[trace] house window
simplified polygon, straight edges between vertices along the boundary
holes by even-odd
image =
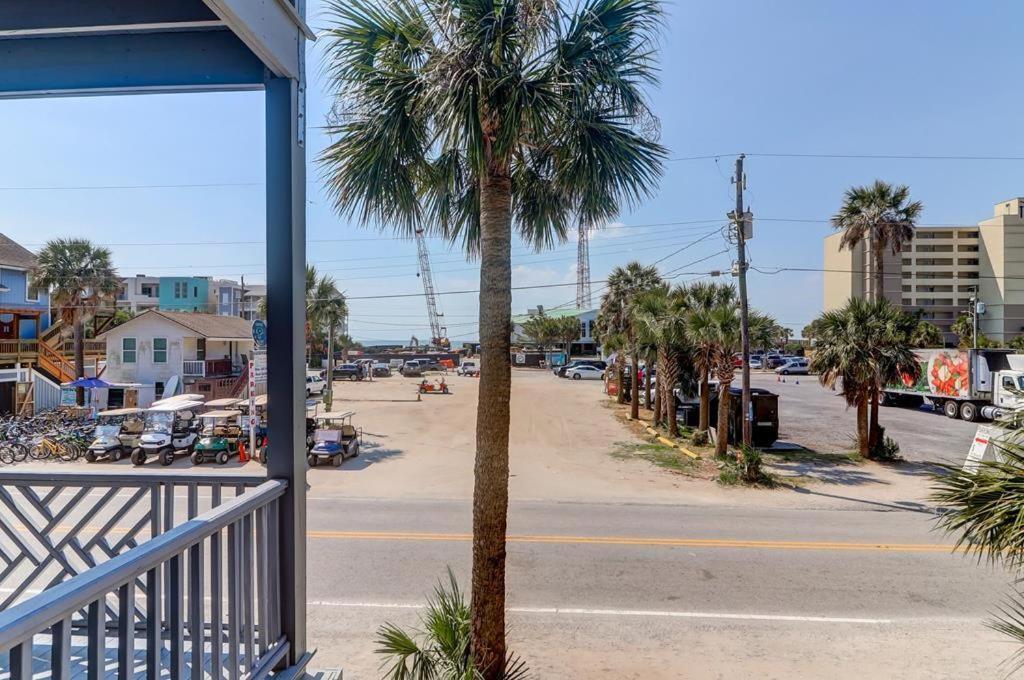
[[[153,338],[153,359],[154,363],[167,363],[167,338]]]
[[[136,343],[136,338],[122,338],[122,363],[136,363],[137,358]]]
[[[40,291],[38,287],[31,285],[31,280],[30,275],[26,283],[26,302],[38,302],[40,298]]]
[[[174,299],[182,299],[186,298],[188,294],[186,282],[174,282]]]
[[[194,298],[198,298],[198,288],[199,287],[195,286],[193,288],[193,296]]]
[[[205,360],[206,348],[206,338],[197,338],[196,360]]]

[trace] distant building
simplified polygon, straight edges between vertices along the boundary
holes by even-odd
[[[267,289],[266,285],[252,284],[245,285],[245,287],[242,299],[242,317],[250,321],[261,318],[260,308],[263,302],[266,299]]]
[[[536,308],[528,309],[527,314],[512,316],[513,326],[512,342],[531,342],[530,338],[524,333],[522,324],[532,318],[541,314],[554,318],[561,318],[569,316],[575,317],[579,320],[581,333],[579,339],[573,342],[570,351],[570,355],[592,355],[600,353],[600,348],[594,337],[595,327],[598,310],[560,309],[545,310],[541,305]]]
[[[117,307],[136,313],[159,307],[160,277],[141,275],[133,277],[122,278],[116,300]]]
[[[211,295],[214,304],[212,309],[207,311],[221,315],[242,317],[243,308],[243,289],[240,283],[230,280],[219,279],[211,281],[210,286]]]
[[[979,318],[979,331],[1002,344],[1024,333],[1024,279],[1017,280],[1024,272],[1024,198],[1015,198],[995,205],[994,217],[980,222],[975,226],[917,227],[912,240],[896,256],[887,252],[884,265],[883,295],[909,312],[919,312],[943,331],[948,342],[956,342],[956,336],[950,332],[950,327],[960,314],[968,311],[972,294],[977,291],[979,299],[986,303],[987,312]],[[851,250],[839,250],[840,232],[824,238],[824,307],[825,311],[842,307],[850,297],[871,297],[875,283],[869,245],[860,244]]]
[[[164,311],[175,311],[211,313],[213,301],[211,297],[210,277],[160,277],[159,302],[159,308]]]

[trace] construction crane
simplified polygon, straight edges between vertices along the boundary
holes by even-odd
[[[431,345],[439,349],[448,349],[450,345],[446,328],[443,324],[443,313],[438,311],[437,296],[434,286],[424,231],[421,227],[415,231],[418,254],[419,271],[418,275],[422,280],[426,301],[431,333]]]

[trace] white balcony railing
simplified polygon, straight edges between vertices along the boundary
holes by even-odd
[[[185,360],[183,363],[183,375],[189,377],[205,377],[206,373],[206,362],[203,360]]]

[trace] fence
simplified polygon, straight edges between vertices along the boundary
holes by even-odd
[[[166,475],[152,482],[127,475],[91,475],[55,513],[54,500],[73,487],[68,475],[60,482],[49,479],[50,491],[40,496],[33,488],[48,485],[31,473],[0,474],[0,500],[45,550],[45,559],[30,550],[19,568],[38,574],[42,562],[57,562],[70,578],[51,583],[43,591],[0,612],[0,652],[6,652],[11,680],[25,680],[47,670],[54,679],[83,674],[90,678],[104,677],[115,666],[118,679],[132,678],[142,666],[148,679],[160,678],[168,668],[171,678],[264,678],[285,658],[289,645],[281,633],[281,604],[278,544],[279,501],[287,482],[247,477]],[[174,527],[176,489],[186,489],[184,510],[189,518]],[[14,487],[42,519],[42,525],[30,521],[24,503],[15,502],[10,489]],[[99,503],[86,513],[75,512],[81,500],[99,490]],[[211,509],[198,514],[200,487],[209,488]],[[98,545],[111,557],[99,564],[85,554]],[[90,540],[81,535],[98,514],[106,514]],[[135,521],[127,516],[144,499],[149,506],[145,516]],[[4,575],[20,571],[6,548],[0,556],[7,565]],[[58,539],[49,535],[73,515],[76,522]],[[12,523],[1,513],[0,530],[12,541]],[[127,503],[107,508],[108,500],[127,491]],[[73,555],[90,565],[79,572],[70,564]],[[152,536],[139,544],[136,538],[147,523]],[[238,494],[226,500],[221,498],[225,486]],[[121,536],[110,544],[106,537]]]

